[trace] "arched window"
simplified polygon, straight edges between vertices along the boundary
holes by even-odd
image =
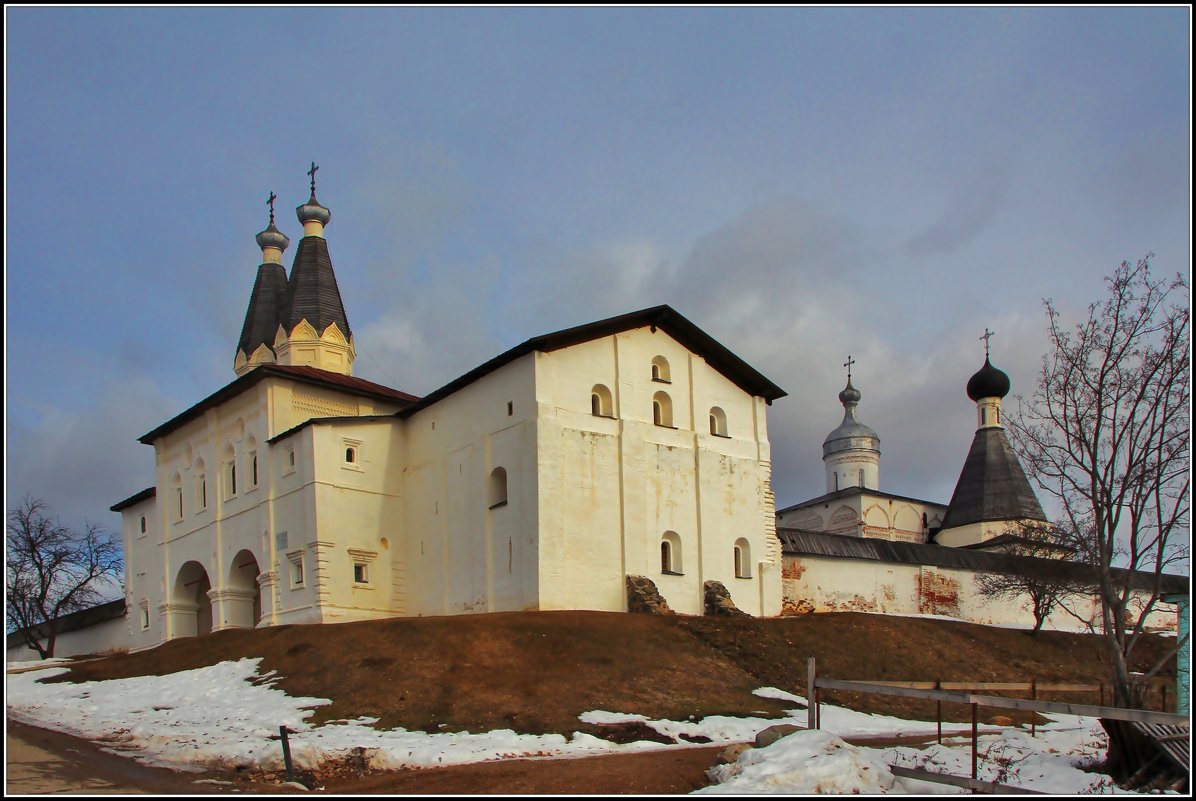
[[[493,509],[507,504],[507,473],[505,469],[501,467],[497,467],[490,473],[488,492],[489,508]]]
[[[196,511],[202,511],[207,509],[207,484],[206,479],[205,464],[202,458],[197,461],[195,466],[196,474],[195,484],[196,488]]]
[[[667,383],[671,383],[671,375],[668,361],[662,356],[657,355],[651,362],[651,375],[653,381]]]
[[[672,427],[672,407],[671,400],[667,393],[660,391],[653,396],[653,423],[660,426]]]
[[[224,479],[226,498],[231,498],[237,494],[237,480],[235,451],[230,443],[224,450]]]
[[[727,437],[727,422],[725,413],[721,408],[716,406],[711,408],[709,413],[710,433],[716,436]]]
[[[175,502],[173,511],[175,512],[175,522],[181,521],[183,517],[183,497],[182,480],[180,474],[176,472],[172,477],[171,482]]]
[[[591,393],[592,413],[594,416],[613,417],[613,405],[611,392],[607,387],[601,384],[597,384],[592,387]]]
[[[736,541],[734,548],[734,564],[735,576],[738,578],[751,578],[751,568],[750,545],[746,539],[741,538]]]
[[[140,533],[145,534],[147,530],[147,523],[146,518],[144,515],[140,517]]]
[[[356,461],[356,448],[352,446],[347,446],[345,452],[345,459],[346,463],[350,464],[354,464]]]
[[[661,572],[665,574],[678,575],[682,574],[681,543],[678,533],[672,531],[668,531],[663,534],[660,547],[661,555]]]
[[[858,487],[864,487],[865,483],[865,471],[861,468],[858,472]]]

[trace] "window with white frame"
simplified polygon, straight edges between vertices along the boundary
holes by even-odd
[[[599,384],[595,384],[591,391],[591,411],[594,416],[607,417],[613,417],[613,400],[611,392],[605,385]]]
[[[344,438],[342,441],[342,447],[344,459],[343,467],[354,470],[362,470],[361,461],[361,456],[362,440]]]
[[[496,467],[490,474],[488,490],[488,500],[490,509],[494,509],[506,505],[508,496],[507,479],[507,473],[504,467]]]
[[[727,420],[725,412],[719,407],[715,406],[710,409],[709,417],[710,427],[710,433],[715,436],[724,437],[728,437],[727,430]]]
[[[377,551],[349,547],[348,552],[353,564],[353,585],[358,586],[368,586],[371,582],[371,567],[377,556]]]
[[[661,573],[667,575],[682,575],[682,558],[681,541],[679,535],[673,531],[666,531],[662,536],[660,547],[661,555]]]
[[[300,588],[304,586],[305,581],[304,564],[304,553],[301,549],[287,553],[286,555],[290,564],[290,585],[292,589]]]

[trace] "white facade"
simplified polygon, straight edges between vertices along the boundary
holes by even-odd
[[[781,527],[852,536],[868,537],[921,544],[927,542],[931,530],[939,527],[946,509],[946,505],[864,489],[852,488],[808,501],[782,510],[777,515],[777,525]]]
[[[780,548],[774,530],[765,398],[752,395],[660,327],[640,325],[560,347],[529,351],[395,416],[404,403],[362,396],[349,386],[314,385],[273,366],[245,390],[201,404],[202,409],[154,437],[156,489],[121,507],[127,558],[129,625],[133,649],[221,628],[531,609],[625,610],[627,574],[648,575],[677,612],[702,614],[704,581],[721,580],[741,610],[771,616],[781,611]]]

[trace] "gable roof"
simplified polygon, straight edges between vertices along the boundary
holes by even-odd
[[[777,534],[786,555],[833,557],[913,565],[922,565],[995,572],[1028,572],[1032,570],[1042,573],[1056,572],[1062,575],[1083,576],[1090,570],[1086,565],[1076,562],[930,544],[919,544],[808,531],[800,529],[778,527]],[[1185,576],[1163,573],[1160,577],[1160,591],[1164,594],[1187,594],[1189,579]],[[1155,574],[1134,570],[1129,576],[1130,585],[1136,589],[1151,590]],[[1128,572],[1114,567],[1112,573],[1120,579]]]
[[[1046,517],[1003,430],[999,428],[980,428],[976,432],[943,521],[942,531],[974,523],[1021,520],[1027,519],[1045,521]]]
[[[645,309],[531,338],[486,362],[427,395],[399,412],[398,416],[405,417],[420,411],[518,358],[532,352],[550,352],[626,331],[647,326],[661,329],[691,351],[705,358],[709,365],[749,394],[762,397],[770,404],[787,393],[693,323],[666,304]]]
[[[838,490],[777,510],[776,514],[781,514],[822,503],[829,503],[833,501],[840,500],[856,495],[861,495],[865,494],[887,499],[906,501],[925,505],[946,508],[945,504],[939,502],[899,495],[878,490],[854,486]]]
[[[359,378],[305,366],[263,364],[244,374],[178,415],[139,438],[139,442],[150,444],[198,417],[208,410],[246,391],[266,378],[284,378],[311,385],[333,389],[355,395],[383,400],[393,403],[413,403],[419,400],[416,396]]]

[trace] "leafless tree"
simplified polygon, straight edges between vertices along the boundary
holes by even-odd
[[[123,566],[122,549],[118,537],[89,522],[82,533],[78,533],[47,516],[48,507],[42,500],[26,497],[19,507],[8,511],[6,547],[6,615],[8,628],[21,633],[24,641],[44,659],[53,656],[62,616],[96,605],[103,600],[102,592],[106,584],[119,584]]]
[[[1130,658],[1161,595],[1162,574],[1183,565],[1188,553],[1190,397],[1190,342],[1187,285],[1182,276],[1159,280],[1150,273],[1150,254],[1135,265],[1124,263],[1107,279],[1108,298],[1087,308],[1087,317],[1070,329],[1052,300],[1045,300],[1051,345],[1032,398],[1024,401],[1008,420],[1014,443],[1028,470],[1044,492],[1058,501],[1065,527],[1083,533],[1078,553],[1089,562],[1101,603],[1101,633],[1107,643],[1115,705],[1141,708],[1144,684],[1130,680]],[[1130,571],[1139,571],[1149,577],[1144,590],[1140,574],[1135,588]]]
[[[1011,555],[1032,558],[1018,560],[1008,571],[995,571],[982,573],[977,576],[977,590],[983,597],[1019,602],[1024,598],[1030,599],[1035,622],[1032,634],[1038,634],[1047,618],[1057,607],[1072,612],[1065,606],[1068,600],[1077,596],[1091,597],[1095,585],[1086,565],[1073,562],[1076,552],[1072,537],[1048,523],[1029,520],[1021,523],[1010,532],[1017,539],[1006,549]]]

